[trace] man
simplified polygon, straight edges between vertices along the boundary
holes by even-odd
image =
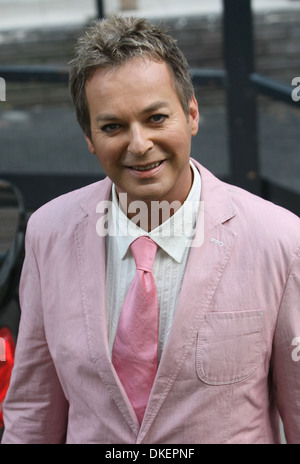
[[[22,313],[15,365],[10,388],[5,405],[5,426],[4,443],[123,443],[170,444],[221,443],[280,443],[279,414],[289,443],[300,443],[300,348],[300,220],[289,212],[235,187],[224,184],[190,158],[191,140],[198,130],[198,110],[186,61],[173,39],[160,28],[140,19],[114,17],[91,26],[80,38],[71,68],[70,85],[78,118],[91,152],[96,155],[108,177],[102,181],[56,199],[43,207],[32,216],[28,224],[25,260],[20,289]],[[141,301],[147,311],[141,309],[134,329],[129,328],[127,290],[138,275],[152,288],[147,295],[133,299],[130,316]],[[156,254],[146,270],[135,264],[134,247],[142,235],[144,241],[140,248],[155,244]],[[144,323],[158,301],[158,340],[155,335],[156,323]],[[143,382],[151,369],[152,383]],[[146,350],[147,361],[139,361]],[[135,342],[140,331],[144,339]],[[149,347],[153,338],[156,348]]]

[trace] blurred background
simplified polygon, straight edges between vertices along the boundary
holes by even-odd
[[[186,56],[193,71],[201,118],[199,132],[193,141],[192,155],[218,177],[235,183],[300,214],[300,159],[299,146],[300,101],[292,101],[292,80],[300,75],[300,0],[151,0],[0,0],[0,77],[5,79],[6,88],[0,91],[0,114],[0,326],[9,326],[16,340],[19,316],[17,285],[23,258],[23,241],[27,218],[39,206],[60,194],[102,178],[104,174],[95,158],[89,153],[81,131],[76,121],[67,86],[68,67],[78,35],[93,19],[116,13],[141,16],[167,24]],[[248,14],[250,5],[251,21]],[[5,99],[1,97],[5,89]]]
[[[108,15],[115,13],[140,15],[166,23],[187,57],[191,68],[215,70],[224,70],[223,0],[98,0],[0,0],[0,77],[6,76],[6,102],[0,102],[0,177],[16,182],[23,192],[28,209],[34,209],[53,196],[80,183],[78,176],[86,176],[81,182],[88,182],[101,172],[96,159],[89,154],[80,130],[76,123],[68,92],[66,75],[68,63],[72,57],[75,41],[81,31],[90,21],[98,16],[100,3],[101,14]],[[255,62],[255,71],[290,86],[292,79],[300,74],[300,0],[253,0],[251,4],[253,12],[253,34]],[[272,101],[268,97],[257,96],[258,118],[259,174],[283,187],[299,190],[300,158],[298,154],[299,141],[298,126],[300,114],[297,107]],[[201,115],[200,134],[194,139],[192,155],[218,176],[229,179],[231,171],[226,113],[227,88],[212,81],[207,85],[196,86]],[[45,74],[26,77],[26,69],[33,66],[51,68],[51,72],[59,68],[55,83],[53,73],[48,80]],[[2,73],[7,66],[20,67],[19,73],[12,75]],[[232,17],[233,25],[243,18]],[[245,147],[240,146],[241,160]],[[243,39],[237,35],[235,41],[239,42]],[[242,4],[244,0],[236,2]]]

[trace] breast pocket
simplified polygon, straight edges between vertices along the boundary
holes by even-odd
[[[212,385],[221,385],[230,384],[242,381],[251,375],[257,367],[262,354],[263,316],[263,311],[259,310],[249,310],[251,311],[231,312],[213,312],[206,315],[205,320],[198,335],[197,342],[196,361],[197,375],[203,382]]]

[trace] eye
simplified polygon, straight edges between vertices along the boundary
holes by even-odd
[[[104,132],[108,133],[112,133],[119,129],[120,127],[120,125],[116,123],[110,123],[112,124],[107,124],[102,127],[101,130]]]
[[[157,124],[157,123],[161,123],[165,121],[168,117],[167,115],[163,114],[156,114],[150,117],[150,121]]]

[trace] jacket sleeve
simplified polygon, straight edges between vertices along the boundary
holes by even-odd
[[[21,318],[16,348],[16,356],[9,389],[4,404],[4,423],[5,429],[1,444],[50,444],[64,443],[66,434],[68,409],[68,404],[64,395],[49,352],[45,335],[43,320],[42,299],[40,288],[39,269],[32,244],[31,223],[29,220],[26,238],[26,254],[20,284]]]
[[[282,299],[274,338],[273,359],[274,384],[278,407],[283,423],[287,443],[292,444],[300,444],[300,248],[299,248],[292,266],[289,275]]]

